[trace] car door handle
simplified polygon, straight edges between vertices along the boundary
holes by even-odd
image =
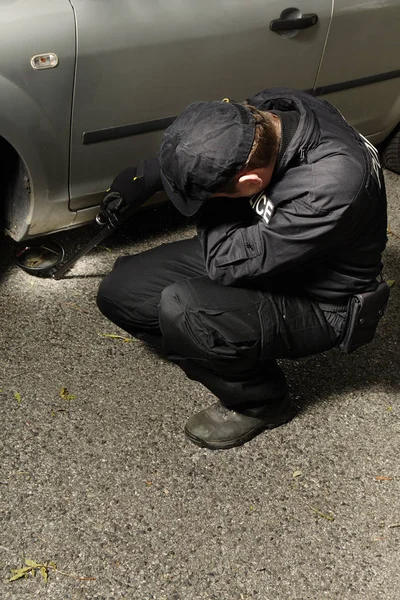
[[[318,14],[310,13],[294,19],[282,19],[282,18],[271,21],[270,25],[270,29],[275,32],[288,31],[299,30],[308,28],[317,24],[318,22]]]

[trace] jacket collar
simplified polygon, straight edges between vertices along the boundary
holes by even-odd
[[[273,180],[276,181],[287,168],[292,161],[296,159],[297,164],[306,161],[306,152],[315,145],[319,137],[319,125],[310,106],[307,104],[308,94],[301,92],[291,92],[287,90],[276,90],[276,93],[270,93],[260,94],[257,109],[271,112],[280,111],[296,111],[299,115],[299,121],[298,126],[293,136],[281,155],[274,171]]]

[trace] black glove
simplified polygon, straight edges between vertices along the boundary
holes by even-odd
[[[135,167],[125,169],[116,176],[106,196],[103,200],[101,205],[102,209],[108,208],[113,209],[123,208],[135,204],[138,208],[157,191],[163,190],[160,173],[159,160],[156,158],[149,160],[141,161],[136,169]]]

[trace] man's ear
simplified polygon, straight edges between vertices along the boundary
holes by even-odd
[[[237,183],[237,190],[245,196],[249,196],[259,192],[265,187],[262,179],[258,173],[254,172],[250,172],[240,176]]]
[[[260,183],[262,184],[263,182],[259,175],[255,172],[251,172],[243,175],[239,177],[238,182],[239,184],[242,183],[246,184],[251,183]]]

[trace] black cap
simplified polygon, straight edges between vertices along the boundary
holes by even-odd
[[[162,181],[167,195],[179,211],[187,216],[191,216],[197,212],[205,199],[229,182],[244,166],[252,148],[255,130],[255,120],[250,110],[243,105],[233,102],[219,101],[207,102],[203,101],[190,104],[165,131],[159,153]]]

